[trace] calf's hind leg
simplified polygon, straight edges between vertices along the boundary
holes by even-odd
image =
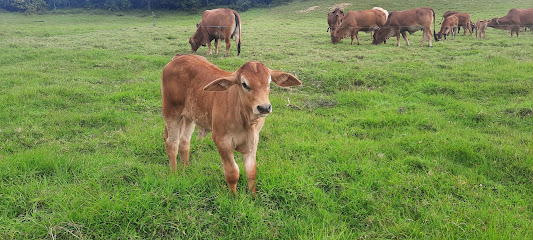
[[[164,134],[166,151],[169,159],[169,166],[174,173],[177,169],[177,154],[180,153],[180,161],[182,165],[189,165],[190,140],[194,130],[195,124],[191,120],[184,117],[182,117],[178,120],[174,119],[165,119],[165,132]]]

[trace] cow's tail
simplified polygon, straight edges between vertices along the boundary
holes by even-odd
[[[439,41],[435,30],[436,29],[436,25],[435,12],[433,9],[431,9],[433,13],[433,20],[434,30],[433,28],[434,32],[434,37],[435,41]]]
[[[235,39],[237,45],[238,55],[236,56],[239,56],[241,51],[241,28],[242,24],[240,16],[236,11],[233,11],[233,13],[235,17],[235,22],[236,24],[234,33]]]

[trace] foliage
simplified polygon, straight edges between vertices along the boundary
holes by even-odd
[[[118,10],[135,9],[176,10],[197,11],[202,8],[211,8],[214,6],[228,6],[238,11],[246,11],[252,7],[265,6],[272,4],[277,5],[289,2],[293,0],[277,0],[273,2],[270,0],[2,0],[1,7],[7,10],[12,11],[32,12],[41,11],[47,9],[56,9],[78,7],[103,9],[115,11]]]
[[[176,53],[190,53],[189,37],[195,32],[199,16],[175,11],[157,11],[157,27],[152,27],[153,17],[145,12],[128,12],[122,15],[94,10],[75,9],[57,14],[28,15],[3,11],[0,35],[0,186],[0,239],[533,239],[533,77],[533,32],[522,32],[519,38],[511,38],[508,31],[488,28],[486,41],[460,34],[453,40],[434,42],[434,47],[420,46],[421,31],[408,36],[412,46],[396,47],[394,38],[382,45],[371,45],[371,35],[360,32],[361,46],[350,45],[348,38],[333,46],[330,42],[326,18],[329,8],[339,2],[311,0],[291,3],[280,7],[252,9],[242,14],[242,53],[237,57],[234,41],[229,56],[207,54],[207,46],[196,51],[224,70],[233,71],[248,61],[261,61],[270,68],[290,72],[304,82],[302,87],[284,89],[272,85],[270,98],[273,108],[261,133],[258,151],[258,195],[254,197],[247,193],[242,158],[238,153],[236,159],[241,171],[237,197],[229,194],[216,147],[210,137],[191,140],[191,166],[181,168],[174,174],[170,172],[162,137],[164,125],[161,113],[161,71]],[[512,7],[527,8],[529,1],[494,0],[490,5],[481,0],[463,1],[457,11],[470,11],[474,20],[502,16]],[[344,10],[369,9],[377,5],[391,11],[430,5],[440,15],[449,9],[449,1],[358,1]],[[314,6],[316,10],[300,12]]]

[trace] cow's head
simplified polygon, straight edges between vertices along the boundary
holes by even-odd
[[[327,31],[330,30],[331,32],[332,35],[334,31],[338,26],[339,26],[343,19],[344,15],[343,11],[338,8],[337,8],[333,11],[328,13],[328,24],[329,26]]]
[[[258,117],[264,117],[273,111],[269,99],[270,83],[273,82],[279,86],[285,87],[301,85],[301,83],[297,78],[290,74],[284,72],[268,69],[263,63],[257,62],[247,62],[233,74],[215,80],[204,87],[204,91],[225,91],[235,85],[234,89],[238,91],[241,102],[244,108]]]
[[[373,36],[373,40],[372,44],[376,45],[379,44],[386,42],[387,39],[394,35],[394,32],[392,28],[388,27],[382,27],[375,31],[375,32]]]
[[[201,22],[197,24],[197,29],[195,33],[190,37],[189,42],[191,46],[191,52],[196,52],[199,47],[201,46],[205,46],[207,42],[207,34],[205,31],[205,29],[198,25],[202,23]]]

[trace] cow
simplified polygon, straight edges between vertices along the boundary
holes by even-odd
[[[341,24],[339,26],[335,31],[332,31],[331,38],[331,43],[338,43],[343,37],[351,36],[351,45],[353,45],[354,37],[357,39],[357,45],[360,45],[359,37],[358,32],[360,31],[371,32],[381,27],[386,23],[388,16],[388,12],[382,8],[375,7],[371,10],[348,11],[344,17]]]
[[[444,35],[444,39],[446,39],[447,35],[451,35],[450,34],[455,38],[456,33],[457,31],[459,19],[458,18],[456,15],[452,15],[448,17],[442,22],[441,28],[438,34],[437,33],[437,37],[440,41]]]
[[[533,8],[525,9],[518,9],[514,8],[509,10],[507,14],[503,17],[499,18],[494,18],[488,23],[488,27],[492,27],[498,29],[511,30],[511,38],[515,32],[517,37],[519,37],[520,27],[533,27]]]
[[[334,8],[336,9],[328,13],[328,23],[329,27],[328,27],[327,31],[330,31],[330,34],[333,35],[333,33],[335,30],[340,24],[344,16],[344,12],[338,8]]]
[[[181,55],[177,54],[163,69],[161,82],[162,104],[162,113],[165,124],[164,134],[165,146],[171,171],[176,173],[177,167],[177,156],[179,152],[181,164],[185,166],[189,165],[190,140],[196,125],[198,129],[198,137],[205,137],[211,130],[213,140],[217,146],[224,170],[225,177],[231,191],[236,194],[236,184],[239,178],[239,169],[234,159],[234,151],[242,153],[249,191],[255,194],[256,190],[256,155],[260,132],[264,124],[266,116],[272,112],[272,106],[269,101],[270,81],[282,87],[296,86],[301,84],[300,80],[288,73],[269,69],[262,62],[247,62],[234,72],[229,72],[222,70],[200,55]]]
[[[453,15],[457,15],[457,16],[459,19],[459,23],[457,31],[459,32],[461,28],[462,25],[464,29],[464,35],[466,35],[467,28],[470,33],[471,36],[472,34],[472,32],[475,27],[475,24],[470,20],[470,16],[469,13],[462,13],[454,11],[448,11],[443,14],[443,18],[445,19],[450,16]]]
[[[435,29],[435,13],[433,9],[428,7],[423,7],[421,8],[411,9],[403,11],[396,11],[390,12],[388,19],[384,26],[374,33],[372,44],[379,44],[384,42],[389,38],[393,36],[397,36],[397,46],[400,46],[400,34],[402,35],[408,46],[410,46],[406,33],[407,31],[411,34],[419,30],[423,29],[423,37],[421,45],[423,45],[427,38],[428,41],[428,46],[432,47],[431,28],[432,21]],[[435,38],[436,38],[435,30],[434,32]]]
[[[445,19],[450,16],[455,14],[459,12],[453,11],[448,11],[443,14],[443,19]]]
[[[476,38],[481,38],[485,39],[486,35],[486,30],[488,26],[489,20],[485,20],[487,19],[483,20],[478,20],[475,25],[475,30]]]
[[[237,45],[238,56],[240,55],[241,49],[241,20],[240,16],[236,11],[229,9],[215,9],[203,11],[202,20],[197,25],[197,29],[193,36],[189,40],[191,47],[191,52],[195,52],[200,46],[204,46],[207,42],[210,56],[212,54],[211,45],[211,41],[215,39],[215,53],[218,54],[219,50],[219,45],[218,47],[219,40],[225,40],[226,47],[225,56],[228,56],[230,45],[230,39],[234,37]]]

